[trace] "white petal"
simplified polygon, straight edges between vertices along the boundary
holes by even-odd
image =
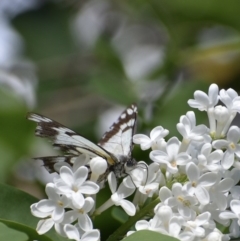
[[[52,218],[55,222],[59,222],[63,219],[65,210],[63,210],[65,209],[59,206],[57,206],[54,210],[52,214]]]
[[[72,202],[74,206],[75,207],[79,209],[83,207],[85,201],[83,195],[79,192],[75,193],[77,192],[73,192],[72,195]]]
[[[77,241],[80,241],[80,235],[77,228],[74,226],[70,224],[66,224],[64,227],[64,230],[66,234],[69,239],[73,239]]]
[[[209,221],[209,220],[211,216],[210,212],[205,212],[201,214],[200,214],[197,216],[195,221],[198,226],[200,226],[204,224]]]
[[[228,145],[228,141],[224,140],[215,140],[217,141],[213,141],[212,144],[213,148],[218,149],[226,148]]]
[[[191,99],[187,101],[188,105],[193,108],[197,108],[202,111],[202,110],[206,110],[205,104],[204,106],[198,101],[194,99]]]
[[[34,216],[41,218],[45,218],[50,216],[52,212],[53,211],[47,212],[42,212],[37,209],[37,203],[33,204],[30,206],[31,212]]]
[[[163,202],[170,197],[172,197],[172,194],[171,190],[164,186],[163,188],[162,186],[159,192],[159,197],[161,201],[162,202]]]
[[[230,202],[230,206],[232,211],[239,216],[240,214],[240,200],[233,200]]]
[[[174,217],[172,218],[171,219],[169,225],[169,231],[172,236],[177,237],[181,230],[182,225],[183,223],[183,219],[180,217]]]
[[[140,220],[136,222],[135,227],[137,231],[141,230],[145,230],[149,229],[149,222],[145,220]]]
[[[99,241],[100,239],[100,232],[97,230],[92,230],[90,231],[89,231],[83,234],[82,237],[81,241]]]
[[[212,186],[217,180],[217,174],[215,173],[207,173],[203,174],[199,179],[198,182],[199,185],[207,187],[208,186]]]
[[[219,210],[223,211],[226,210],[227,206],[227,199],[225,195],[221,193],[215,193],[214,196],[215,194],[216,205],[218,206]]]
[[[55,203],[51,200],[47,200],[45,199],[40,201],[36,204],[36,208],[41,212],[50,212],[54,210],[55,206]]]
[[[159,163],[164,163],[168,162],[168,157],[167,153],[164,152],[159,150],[153,150],[152,152],[151,150],[149,157],[150,155],[150,159]]]
[[[179,183],[174,183],[172,187],[172,192],[175,197],[180,196],[178,195],[182,195],[182,185]]]
[[[177,129],[180,134],[185,138],[188,138],[188,133],[186,131],[185,127],[182,123],[178,123],[177,125]]]
[[[143,134],[135,134],[133,137],[133,142],[136,144],[140,144],[145,143],[151,141],[151,139],[147,136]]]
[[[73,175],[74,175],[74,183],[77,184],[78,188],[79,187],[84,183],[87,178],[88,174],[88,169],[84,166],[83,166],[79,168],[78,169]]]
[[[237,218],[237,215],[234,213],[230,211],[227,211],[220,213],[219,216],[221,219],[229,220],[232,219]]]
[[[48,183],[46,187],[45,191],[47,195],[50,200],[58,200],[59,198],[59,194],[56,193],[56,188],[54,184],[52,183]]]
[[[220,161],[223,156],[223,151],[221,150],[217,150],[213,152],[208,156],[208,161],[211,162],[212,162],[216,163]]]
[[[93,207],[95,202],[94,202],[93,198],[89,197],[88,196],[85,200],[85,201],[84,205],[82,209],[87,213],[90,212]]]
[[[122,183],[121,183],[117,191],[118,194],[121,199],[125,198],[131,195],[132,195],[135,190],[135,186],[134,188],[128,188]]]
[[[215,84],[211,84],[209,88],[208,95],[209,93],[209,98],[212,105],[213,106],[217,104],[219,98],[218,95],[219,89],[217,85]]]
[[[227,134],[227,140],[233,142],[233,143],[237,143],[239,141],[240,137],[240,131],[239,127],[235,126],[231,126]]]
[[[152,144],[152,140],[147,136],[142,134],[137,134],[133,136],[133,142],[136,144],[140,144],[142,150],[146,150],[150,148]]]
[[[45,233],[51,229],[54,224],[54,220],[53,222],[52,218],[47,219],[41,220],[40,220],[37,225],[36,231],[37,229],[38,234],[40,234],[40,235]]]
[[[71,210],[66,212],[65,212],[63,221],[62,222],[63,226],[65,224],[69,224],[75,222],[73,221],[77,220],[78,216],[78,212],[75,210]]]
[[[196,186],[195,193],[195,194],[197,198],[202,205],[205,205],[209,203],[210,201],[209,193],[208,192],[204,187],[198,186],[197,188]]]
[[[121,206],[124,210],[129,216],[134,216],[136,212],[136,208],[135,208],[134,204],[127,200],[121,200],[120,204]]]
[[[151,140],[154,140],[164,138],[167,134],[168,136],[169,131],[165,129],[161,126],[158,126],[154,128],[150,133]]]
[[[191,209],[187,206],[182,203],[179,203],[178,208],[178,212],[179,210],[180,215],[187,219],[189,219],[191,216]]]
[[[115,174],[112,172],[110,172],[108,176],[108,182],[110,189],[112,193],[115,193],[117,189],[117,180]]]
[[[100,189],[98,185],[95,183],[91,181],[86,181],[80,188],[80,189],[83,194],[87,194],[91,195],[92,194],[96,194],[99,190]]]
[[[199,172],[199,168],[193,163],[189,163],[186,167],[187,177],[188,175],[188,177],[191,182],[195,181],[199,181],[198,180],[200,174]]]
[[[196,126],[196,120],[195,113],[192,111],[188,111],[186,114],[186,115],[190,122],[192,127]]]
[[[222,162],[221,161],[222,167],[226,170],[228,170],[231,166],[232,168],[232,166],[234,162],[234,153],[228,152],[230,151],[225,151]]]
[[[219,184],[218,185],[218,190],[223,192],[227,192],[234,186],[234,182],[232,178],[226,178],[222,180],[221,180]]]
[[[91,220],[87,214],[81,214],[83,215],[79,215],[78,219],[78,223],[81,229],[83,229],[85,231],[89,231],[93,229],[93,225]]]
[[[173,155],[173,157],[177,155],[178,154],[179,146],[179,141],[176,137],[172,137],[172,138],[168,140],[166,148],[167,150],[168,155],[172,157]]]
[[[212,145],[209,143],[207,143],[203,145],[201,149],[201,153],[205,156],[209,156],[211,152],[212,148]]]
[[[70,185],[74,183],[73,173],[71,169],[65,166],[63,166],[62,168],[61,166],[60,173],[61,174],[59,174],[61,178],[64,182],[70,186]]]
[[[201,91],[195,91],[194,94],[195,99],[199,104],[200,106],[201,104],[201,109],[199,110],[204,110],[202,109],[206,110],[206,109],[209,105],[209,98],[207,94]]]

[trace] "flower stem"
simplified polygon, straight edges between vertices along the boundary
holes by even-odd
[[[153,210],[156,205],[161,201],[159,200],[161,199],[157,198],[147,205],[142,209],[136,213],[136,215],[128,219],[128,221],[126,222],[117,229],[113,234],[108,237],[107,241],[114,241],[118,240],[123,237],[136,222],[145,216],[151,211]]]

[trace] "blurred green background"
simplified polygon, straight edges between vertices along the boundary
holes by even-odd
[[[176,127],[180,116],[185,114],[190,109],[187,104],[187,100],[193,97],[194,91],[199,89],[206,91],[211,83],[216,83],[222,88],[233,88],[239,92],[240,68],[240,0],[227,1],[211,0],[207,1],[193,0],[178,0],[118,1],[96,0],[85,1],[77,0],[46,1],[40,0],[0,0],[0,171],[0,180],[29,192],[40,199],[44,195],[42,183],[46,183],[52,177],[42,170],[41,165],[34,163],[31,158],[53,154],[51,144],[34,136],[35,124],[26,120],[26,112],[33,111],[45,115],[71,128],[96,143],[125,107],[132,103],[137,103],[139,110],[137,133],[148,133],[153,127],[160,125],[171,131],[169,137],[177,135]],[[135,146],[134,158],[147,161],[148,153],[143,153]],[[205,115],[196,111],[197,123],[206,123]]]

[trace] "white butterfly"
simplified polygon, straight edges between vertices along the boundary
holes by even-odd
[[[99,143],[95,144],[68,128],[48,118],[38,114],[32,113],[28,114],[27,118],[37,123],[35,134],[41,137],[47,137],[53,140],[53,146],[57,146],[63,151],[67,153],[67,155],[61,156],[55,156],[36,158],[42,160],[46,168],[50,173],[55,172],[54,165],[58,162],[66,162],[72,165],[77,157],[81,154],[87,154],[91,157],[99,156],[103,158],[107,161],[109,166],[105,175],[100,179],[105,179],[107,175],[112,170],[118,178],[126,175],[126,168],[133,168],[138,163],[131,157],[132,147],[133,149],[132,139],[136,122],[137,114],[137,109],[136,105],[132,105],[123,112],[115,123],[111,126],[109,131],[105,133]]]

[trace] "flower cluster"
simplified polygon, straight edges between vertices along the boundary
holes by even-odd
[[[100,214],[112,205],[119,206],[130,216],[134,216],[137,212],[140,218],[135,225],[135,231],[128,231],[127,236],[139,230],[150,230],[178,238],[185,241],[203,240],[207,241],[216,240],[228,240],[232,237],[240,237],[240,189],[237,185],[240,179],[240,129],[236,126],[231,126],[233,120],[240,111],[240,98],[233,89],[219,90],[217,84],[212,84],[209,89],[208,95],[201,91],[196,91],[193,98],[187,102],[190,106],[206,112],[209,120],[209,127],[205,125],[196,125],[196,120],[194,112],[190,111],[185,115],[180,117],[177,129],[183,140],[173,137],[165,141],[169,131],[160,126],[154,128],[151,132],[149,137],[143,134],[134,135],[133,142],[140,145],[142,150],[152,149],[149,156],[152,162],[148,165],[142,161],[125,177],[119,185],[113,172],[108,175],[108,182],[112,195],[103,205],[97,208],[95,206],[95,198],[101,187],[97,181],[99,176],[105,172],[107,167],[106,161],[98,157],[82,161],[81,157],[77,158],[72,167],[65,164],[59,168],[59,176],[53,182],[48,184],[46,188],[48,198],[32,205],[31,210],[34,215],[40,218],[37,229],[38,233],[43,234],[54,226],[58,233],[71,239],[78,240],[100,240],[100,232],[94,229],[90,216]],[[91,176],[85,165],[90,161]],[[149,205],[149,210],[141,215],[141,210],[146,209]],[[220,231],[219,225],[226,228],[224,233]],[[134,194],[132,201],[125,199]],[[155,204],[153,209],[151,203]]]

